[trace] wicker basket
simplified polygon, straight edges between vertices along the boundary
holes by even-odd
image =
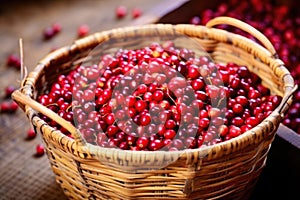
[[[13,98],[25,112],[31,123],[41,135],[46,145],[47,154],[53,171],[66,196],[72,199],[212,199],[248,199],[264,166],[270,146],[273,140],[280,122],[292,101],[291,96],[295,89],[294,81],[288,70],[284,67],[284,63],[279,59],[271,43],[259,32],[252,27],[238,20],[226,17],[219,17],[212,20],[205,26],[156,24],[116,29],[97,33],[82,39],[75,41],[72,45],[61,48],[47,55],[23,81],[20,90],[13,92]],[[36,97],[47,89],[59,74],[70,71],[79,62],[85,63],[86,55],[96,59],[99,54],[89,54],[94,47],[113,38],[135,39],[144,38],[154,33],[162,36],[169,32],[177,32],[195,40],[200,43],[215,61],[226,63],[230,61],[240,65],[246,65],[253,72],[260,76],[267,87],[275,94],[281,95],[283,99],[280,105],[264,121],[254,128],[235,138],[206,148],[173,152],[158,151],[154,152],[147,152],[125,151],[117,149],[108,149],[86,143],[77,129],[54,113],[35,101]],[[228,24],[241,29],[255,36],[262,45],[254,42],[244,37],[213,27],[220,24]],[[39,117],[38,113],[42,113],[55,120],[69,131],[74,139],[68,137],[51,127]],[[159,169],[155,167],[166,160],[173,160],[170,164]]]

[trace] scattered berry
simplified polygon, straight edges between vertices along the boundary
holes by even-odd
[[[45,28],[43,32],[43,36],[44,40],[49,40],[55,36],[60,32],[61,32],[62,27],[61,26],[59,23],[54,23],[52,26],[48,27]]]
[[[54,23],[52,26],[52,27],[54,34],[59,34],[57,33],[61,32],[62,28],[61,24],[57,23]]]
[[[196,25],[200,25],[201,24],[201,20],[199,16],[195,16],[191,18],[190,23],[191,24]]]
[[[10,101],[5,101],[0,104],[0,113],[14,113],[18,108],[18,104],[14,101],[8,100]]]
[[[12,54],[8,56],[7,59],[7,66],[13,67],[19,70],[20,70],[21,66],[21,61],[19,57],[20,56],[14,55],[16,54]]]
[[[134,17],[134,19],[140,17],[142,14],[142,10],[139,8],[134,8],[131,13],[133,19]]]
[[[44,145],[42,144],[37,144],[36,147],[36,151],[35,155],[38,157],[39,157],[43,156],[45,152]]]
[[[116,12],[116,17],[120,19],[125,17],[127,14],[127,7],[123,6],[118,6],[116,9],[115,14]]]
[[[78,37],[80,38],[88,35],[90,31],[90,29],[88,25],[84,24],[82,25],[80,25],[77,31]]]
[[[36,131],[35,133],[34,129],[30,128],[27,132],[27,137],[25,137],[29,140],[30,140],[36,137]]]
[[[13,92],[15,91],[16,87],[15,87],[11,85],[10,85],[6,87],[5,90],[5,98],[10,98]]]

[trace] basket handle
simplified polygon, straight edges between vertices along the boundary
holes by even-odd
[[[278,107],[278,111],[282,118],[284,117],[285,111],[288,109],[289,105],[288,107],[288,102],[293,98],[293,94],[297,91],[298,87],[298,85],[295,85],[294,87],[290,89],[291,90],[287,92],[287,96],[286,94],[285,96],[282,100],[279,106]]]
[[[35,110],[36,110],[41,113],[53,120],[55,121],[63,127],[67,129],[71,134],[75,141],[79,145],[84,146],[86,143],[79,130],[73,126],[70,122],[66,120],[61,117],[56,113],[48,108],[42,105],[28,96],[24,94],[19,90],[15,90],[12,95],[12,97],[18,104],[27,105]]]
[[[224,16],[220,16],[222,17],[218,17],[214,18],[207,22],[206,26],[210,28],[217,25],[225,24],[233,26],[242,30],[250,34],[260,41],[271,54],[272,56],[276,57],[277,55],[277,53],[274,47],[267,37],[264,35],[259,31],[252,26],[240,20],[230,17]]]

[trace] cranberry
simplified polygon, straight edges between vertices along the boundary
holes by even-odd
[[[194,65],[191,65],[188,69],[188,77],[192,79],[195,79],[199,77],[200,75],[200,73],[198,67]]]
[[[127,142],[124,141],[119,144],[119,148],[123,150],[128,150],[129,148],[129,146]]]
[[[44,145],[42,144],[37,144],[36,147],[36,154],[34,154],[38,157],[39,157],[43,156],[45,152]]]
[[[208,118],[201,118],[199,121],[199,126],[203,128],[208,128],[210,121]]]
[[[172,129],[170,129],[166,130],[166,132],[164,134],[164,138],[168,139],[172,139],[176,136],[176,132]]]
[[[147,103],[143,100],[139,100],[137,101],[136,101],[135,105],[134,105],[136,110],[139,112],[140,112],[144,111],[147,107]]]
[[[5,101],[1,103],[0,104],[0,113],[14,113],[18,108],[18,104],[16,102],[12,101]]]
[[[163,140],[157,139],[156,139],[152,141],[151,140],[148,146],[149,150],[154,151],[156,151],[162,148],[164,144]]]
[[[34,129],[30,128],[27,132],[27,134],[26,139],[30,140],[36,137],[36,133]]]
[[[142,114],[140,117],[139,122],[140,125],[145,126],[149,125],[151,121],[151,117],[149,113],[144,113],[146,114]]]
[[[45,28],[43,32],[44,40],[48,40],[52,38],[53,36],[54,38],[55,33],[53,29],[51,27],[47,27],[46,30]]]
[[[117,18],[120,18],[118,19],[124,18],[127,14],[127,8],[124,6],[121,5],[117,7],[115,13]]]
[[[164,95],[163,91],[159,90],[157,90],[153,93],[152,98],[152,99],[158,102],[162,101],[164,97]]]
[[[44,40],[48,40],[52,38],[60,32],[61,32],[62,27],[61,26],[59,23],[54,23],[53,25],[48,27],[43,30],[43,34]]]
[[[142,10],[139,8],[134,8],[131,13],[132,17],[133,18],[137,18],[141,16],[142,14]]]
[[[253,127],[255,127],[259,122],[259,121],[256,117],[250,116],[252,117],[248,117],[245,122],[247,123],[245,124],[248,124]]]
[[[240,128],[236,126],[232,125],[231,127],[230,125],[229,132],[229,136],[232,138],[236,137],[240,135],[242,133]]]
[[[195,16],[191,18],[190,23],[191,24],[196,25],[200,25],[201,24],[201,20],[199,16]]]
[[[56,34],[60,32],[61,32],[62,28],[61,24],[56,22],[56,23],[53,24],[52,27],[54,34]]]
[[[239,78],[235,77],[230,81],[230,86],[234,89],[238,89],[240,86],[240,82],[241,82]]]
[[[12,54],[7,57],[7,61],[6,62],[7,66],[13,67],[19,70],[21,67],[21,61],[19,57],[20,56],[14,55],[16,54]]]
[[[6,87],[5,90],[5,98],[10,98],[12,93],[16,90],[16,87],[15,87],[11,85],[10,85]]]
[[[232,108],[233,112],[238,115],[243,113],[244,109],[242,105],[238,103],[237,103],[233,105]]]
[[[143,149],[147,148],[147,147],[149,143],[149,139],[146,137],[141,137],[139,138],[138,138],[136,142],[137,146],[141,149]]]
[[[84,37],[88,35],[90,31],[90,27],[86,24],[83,24],[79,26],[77,32],[77,34],[79,38]]]
[[[225,125],[221,125],[218,129],[218,131],[220,135],[220,136],[224,137],[228,134],[229,128]]]
[[[239,127],[243,125],[244,124],[244,120],[240,117],[238,116],[234,118],[233,118],[231,122],[231,124],[236,126]]]

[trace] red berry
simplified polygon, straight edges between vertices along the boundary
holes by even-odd
[[[131,13],[132,17],[133,18],[137,18],[141,16],[142,12],[143,11],[139,8],[134,8]]]
[[[135,104],[135,109],[139,112],[140,112],[144,111],[147,107],[147,103],[143,100],[138,100]]]
[[[119,128],[118,127],[114,125],[111,125],[107,127],[106,132],[109,138],[110,137],[114,137],[117,133],[119,130]]]
[[[240,135],[242,133],[240,128],[235,126],[230,126],[229,131],[229,136],[232,138],[236,137]]]
[[[154,151],[156,151],[162,148],[164,144],[163,140],[155,139],[154,141],[150,141],[149,148],[148,146],[149,150]]]
[[[200,75],[199,68],[197,66],[193,65],[191,65],[188,69],[188,77],[192,79],[195,79],[199,77]]]
[[[18,108],[18,104],[14,101],[5,101],[1,103],[0,106],[0,112],[3,113],[14,113]]]
[[[210,120],[207,118],[201,118],[199,121],[199,125],[200,127],[205,129],[206,127],[207,129],[210,123]]]
[[[147,148],[147,147],[149,143],[149,139],[146,137],[141,137],[137,139],[136,144],[140,149],[143,149]]]
[[[90,27],[86,24],[82,24],[84,25],[81,25],[78,27],[77,34],[79,38],[84,37],[88,35],[90,31]]]
[[[36,131],[35,133],[34,128],[33,130],[32,128],[28,130],[27,133],[27,139],[32,139],[36,137]]]
[[[200,17],[199,16],[195,16],[191,18],[190,23],[191,24],[196,25],[200,25],[201,21]]]
[[[176,125],[176,122],[174,120],[170,119],[166,121],[165,126],[167,129],[174,129]]]
[[[172,129],[170,129],[166,130],[166,132],[164,134],[164,138],[167,139],[172,139],[176,136],[176,132]]]
[[[43,155],[44,155],[45,151],[44,146],[43,144],[37,144],[36,147],[36,156],[39,157]]]
[[[154,92],[152,96],[152,99],[158,102],[162,101],[164,97],[164,95],[163,91],[159,90],[158,90]]]
[[[0,111],[3,113],[11,111],[10,110],[10,106],[9,102],[2,102],[0,105]]]
[[[44,40],[48,40],[54,37],[55,33],[54,29],[52,27],[48,27],[44,29],[43,34]]]
[[[116,9],[116,17],[119,18],[124,18],[127,14],[127,8],[124,6],[118,6]]]
[[[62,28],[61,24],[57,23],[54,23],[52,26],[52,27],[54,34],[56,34],[60,32],[61,32]]]
[[[150,124],[151,122],[151,117],[149,113],[146,113],[141,115],[139,121],[140,119],[140,125],[142,126],[146,126]]]
[[[7,66],[13,67],[19,70],[21,67],[21,61],[19,57],[20,56],[14,55],[16,54],[12,54],[8,56],[7,59]]]
[[[225,125],[221,125],[218,129],[219,135],[220,133],[220,136],[224,137],[228,134],[228,130],[229,130],[227,126]]]
[[[233,105],[232,108],[233,112],[238,115],[243,113],[244,109],[242,105],[238,103],[237,103]]]

